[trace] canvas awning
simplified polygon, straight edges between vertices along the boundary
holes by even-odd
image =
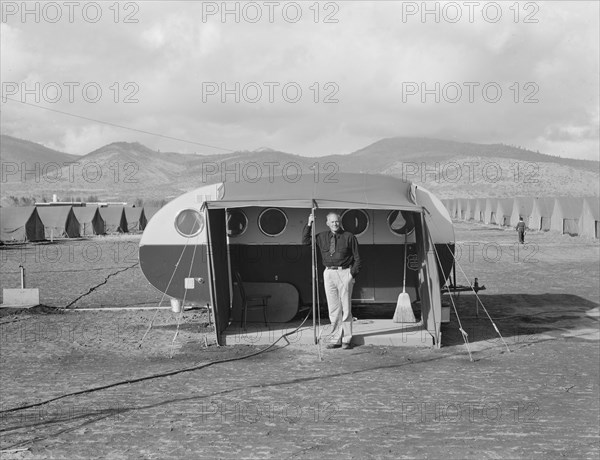
[[[311,174],[306,174],[299,178],[277,177],[264,178],[255,183],[237,182],[227,182],[222,184],[218,191],[217,199],[207,201],[206,206],[211,209],[235,208],[255,206],[298,208],[311,208],[315,206],[326,209],[395,209],[421,212],[423,208],[416,203],[415,190],[411,183],[387,176],[380,176],[361,174],[345,174],[333,175],[328,181],[325,174],[318,178]]]

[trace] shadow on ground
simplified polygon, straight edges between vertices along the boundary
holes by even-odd
[[[508,344],[538,341],[541,335],[579,337],[589,340],[598,340],[598,304],[575,295],[565,294],[542,294],[538,295],[524,294],[478,295],[484,307],[476,308],[476,297],[472,294],[464,294],[454,300],[462,328],[467,332],[470,343],[483,342],[502,344],[501,340],[485,310],[489,315]],[[442,346],[463,345],[464,341],[459,328],[459,321],[451,305],[450,323],[442,324]]]

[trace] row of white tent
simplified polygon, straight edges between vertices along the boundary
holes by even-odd
[[[473,221],[481,223],[515,227],[522,216],[528,230],[553,231],[574,236],[579,235],[594,238],[599,238],[599,228],[600,202],[599,197],[518,197],[514,198],[458,198],[441,200],[454,220]]]
[[[104,207],[92,206],[26,206],[22,207],[0,207],[0,241],[8,242],[38,241],[57,238],[77,238],[87,236],[120,233],[134,233],[143,231],[148,221],[156,212],[159,208],[143,207],[113,206]]]

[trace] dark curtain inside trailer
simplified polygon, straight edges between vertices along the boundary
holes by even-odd
[[[215,323],[218,345],[222,344],[221,334],[227,327],[229,322],[231,301],[230,300],[229,277],[227,251],[226,228],[225,209],[208,209],[207,214],[208,255],[211,301],[215,317]]]
[[[434,339],[435,346],[439,349],[441,342],[441,334],[440,330],[441,320],[441,303],[440,278],[438,272],[438,263],[434,246],[431,241],[426,223],[421,214],[415,221],[415,225],[418,256],[418,261],[420,262],[419,273],[419,290],[421,302],[421,312],[422,316],[421,320],[423,324]]]

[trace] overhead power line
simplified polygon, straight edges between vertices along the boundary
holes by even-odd
[[[44,110],[49,111],[76,118],[106,125],[132,131],[154,136],[177,141],[199,146],[230,152],[235,152],[236,150],[231,149],[198,142],[162,134],[139,129],[126,126],[110,122],[84,116],[46,107],[43,106],[22,101],[8,97],[3,97],[3,99],[8,100]]]

